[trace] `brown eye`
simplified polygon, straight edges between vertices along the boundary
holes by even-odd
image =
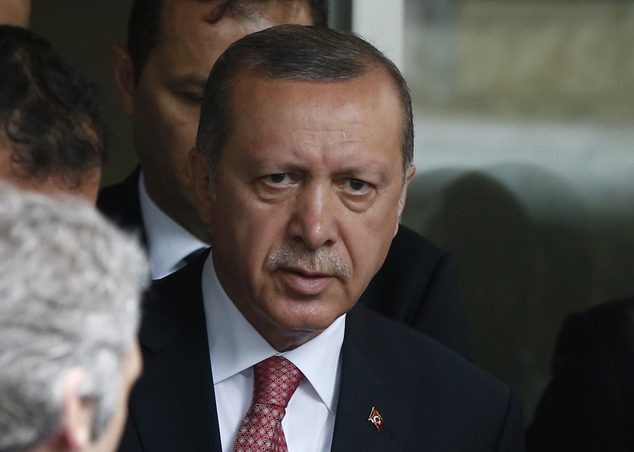
[[[266,176],[266,179],[270,182],[277,185],[281,184],[288,183],[290,182],[290,178],[289,174],[285,173],[281,173],[277,174],[274,174]]]
[[[348,179],[344,184],[350,191],[354,193],[358,193],[363,192],[368,189],[370,185],[366,182],[358,179]]]

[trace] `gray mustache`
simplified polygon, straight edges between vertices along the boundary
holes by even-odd
[[[315,251],[310,250],[298,243],[296,244],[288,244],[277,250],[271,252],[267,257],[265,263],[266,270],[274,270],[280,268],[297,268],[312,272],[322,273],[330,275],[346,280],[351,278],[352,274],[350,266],[328,248],[320,248]]]

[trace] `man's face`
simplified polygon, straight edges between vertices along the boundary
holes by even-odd
[[[326,83],[297,81],[266,80],[243,74],[232,92],[232,131],[219,163],[215,200],[211,199],[204,180],[205,168],[200,158],[191,158],[195,178],[201,216],[213,229],[213,261],[220,282],[235,305],[268,342],[278,350],[293,349],[323,331],[337,318],[351,309],[383,262],[396,231],[404,199],[401,147],[402,111],[395,89],[383,73],[371,72],[358,79]],[[415,170],[412,166],[407,175],[408,182]]]
[[[309,6],[302,3],[294,4],[272,2],[259,8],[252,18],[236,18],[226,15],[213,25],[206,21],[212,11],[213,3],[194,0],[167,0],[163,15],[164,21],[160,43],[152,51],[137,85],[130,86],[127,94],[132,99],[127,108],[124,98],[124,108],[132,118],[135,144],[144,175],[146,187],[153,201],[172,218],[198,236],[201,226],[194,208],[192,191],[187,174],[187,154],[195,144],[200,111],[199,99],[202,95],[205,83],[212,66],[221,53],[232,43],[248,34],[282,23],[311,24]]]

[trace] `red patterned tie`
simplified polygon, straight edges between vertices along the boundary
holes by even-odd
[[[302,373],[288,360],[280,356],[274,356],[254,365],[254,390],[252,404],[240,426],[233,452],[287,452],[287,447],[281,423],[284,416],[286,407],[291,397],[304,377]]]

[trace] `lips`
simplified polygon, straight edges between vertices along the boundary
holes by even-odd
[[[315,296],[321,293],[336,279],[334,276],[327,274],[303,269],[285,268],[280,268],[278,271],[285,285],[294,292],[300,295],[307,296]]]

